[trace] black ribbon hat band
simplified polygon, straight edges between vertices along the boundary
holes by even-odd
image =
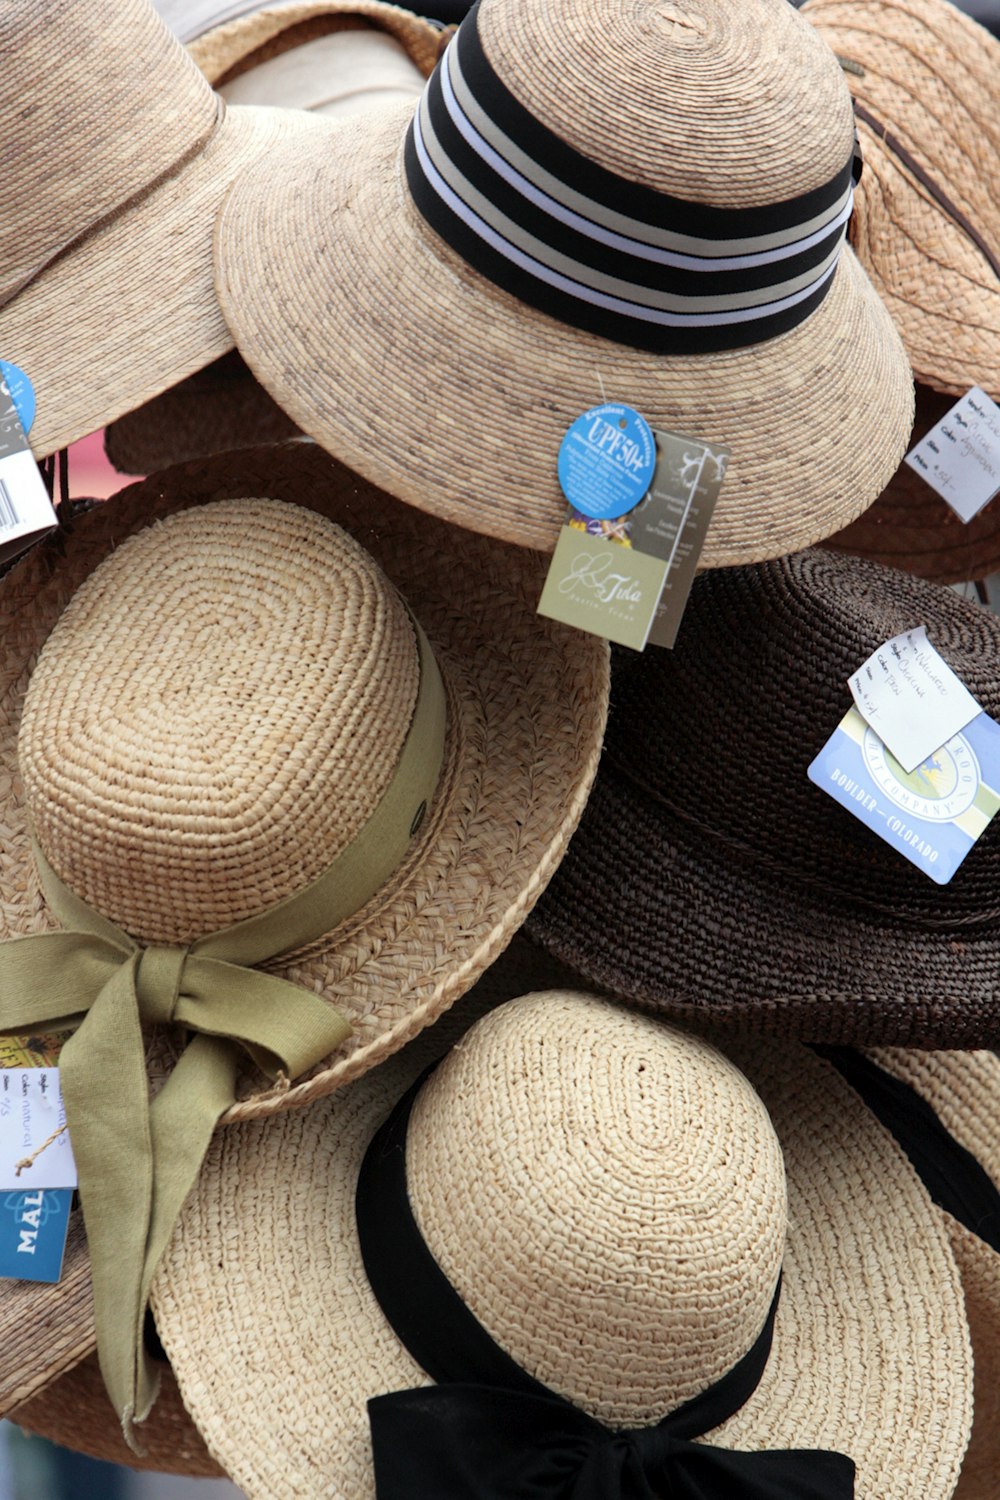
[[[757,1388],[769,1357],[780,1289],[776,1290],[765,1325],[751,1349],[723,1378],[652,1427],[612,1431],[535,1380],[501,1349],[460,1298],[424,1242],[414,1217],[407,1190],[405,1160],[407,1126],[422,1078],[404,1097],[369,1146],[358,1181],[356,1209],[360,1246],[369,1282],[387,1320],[411,1356],[437,1384],[375,1397],[369,1404],[377,1500],[593,1500],[652,1500],[667,1494],[674,1500],[849,1500],[854,1494],[855,1463],[843,1454],[818,1450],[738,1452],[691,1441],[735,1415]]]
[[[425,90],[407,136],[405,154],[407,180],[414,202],[431,227],[478,272],[526,303],[577,328],[656,353],[700,353],[748,346],[787,331],[805,320],[828,293],[844,242],[860,163],[855,152],[829,183],[795,198],[748,209],[722,209],[673,197],[620,177],[588,159],[544,126],[507,88],[488,61],[479,36],[477,2],[451,42]]]

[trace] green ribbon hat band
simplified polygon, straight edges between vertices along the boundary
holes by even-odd
[[[67,930],[14,939],[0,944],[0,1030],[21,1032],[42,1026],[74,1030],[60,1055],[60,1074],[90,1251],[98,1351],[102,1374],[130,1446],[140,1453],[132,1425],[146,1418],[158,1391],[158,1376],[143,1347],[143,1327],[151,1281],[221,1114],[233,1103],[240,1048],[268,1075],[298,1076],[328,1056],[353,1028],[328,1002],[312,992],[253,966],[317,940],[364,906],[398,867],[436,789],[443,761],[446,725],[446,692],[429,643],[415,621],[420,655],[420,682],[414,714],[396,771],[374,813],[351,843],[315,882],[270,910],[182,947],[140,945],[74,895],[35,849],[41,884],[50,909]],[[150,1102],[142,1027],[171,1023],[195,1032],[159,1093]]]

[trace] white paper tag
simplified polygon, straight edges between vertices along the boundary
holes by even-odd
[[[12,1068],[0,1070],[0,1191],[72,1188],[77,1185],[77,1173],[68,1134],[58,1068]],[[17,1165],[33,1157],[32,1165],[23,1167],[18,1176]]]
[[[1000,408],[978,387],[974,387],[923,437],[905,457],[905,462],[937,492],[964,522],[969,523],[1000,490]]]
[[[892,639],[872,655],[848,682],[858,711],[908,774],[944,745],[983,710],[929,642],[925,626],[917,627]]]

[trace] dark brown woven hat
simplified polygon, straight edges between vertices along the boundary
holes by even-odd
[[[908,464],[903,463],[879,498],[862,516],[827,541],[823,545],[899,568],[940,583],[953,583],[982,578],[1000,567],[1000,497],[992,501],[967,525]],[[911,440],[911,447],[955,404],[955,398],[918,383],[916,390],[916,419]]]
[[[295,436],[300,430],[257,382],[238,353],[233,351],[110,424],[105,431],[105,449],[108,459],[120,473],[145,476],[176,464],[235,450],[279,442]]]
[[[805,1040],[938,1047],[994,1046],[1000,1038],[1000,821],[988,828],[948,886],[939,887],[807,779],[807,768],[852,704],[846,679],[879,645],[906,629],[925,623],[933,643],[989,714],[1000,719],[1000,619],[943,588],[867,561],[812,549],[767,564],[708,572],[697,581],[674,652],[618,653],[612,684],[612,709],[599,776],[578,832],[529,926],[533,936],[600,986],[652,1009],[700,1011],[747,1032],[793,1034]]]

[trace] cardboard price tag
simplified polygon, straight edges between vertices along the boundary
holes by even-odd
[[[905,457],[905,462],[937,492],[964,522],[969,523],[1000,490],[1000,408],[978,387],[974,387],[923,437]]]
[[[11,393],[0,370],[0,565],[16,556],[42,535],[56,526],[57,518],[22,425],[20,410],[27,410],[27,390],[19,390],[17,403]],[[12,367],[6,365],[7,377],[13,381]],[[27,379],[18,371],[21,382]]]
[[[962,729],[981,711],[980,706],[930,643],[924,625],[898,635],[877,650],[848,682],[856,707],[907,773],[911,772]]]

